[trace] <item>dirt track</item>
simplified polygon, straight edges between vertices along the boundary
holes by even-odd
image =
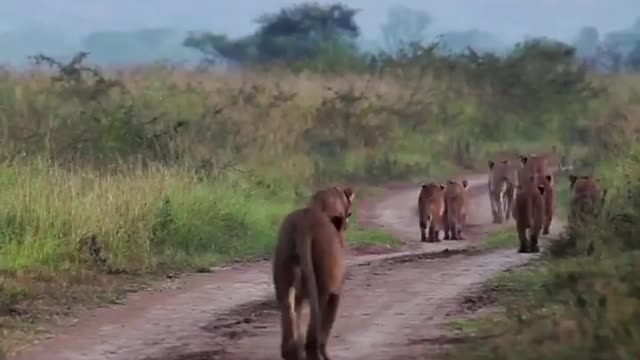
[[[389,188],[383,199],[375,203],[364,201],[360,211],[361,221],[370,226],[381,227],[411,245],[407,253],[351,257],[345,291],[329,346],[329,353],[337,359],[422,359],[439,345],[440,325],[459,310],[462,298],[498,272],[525,262],[533,256],[518,254],[513,249],[486,253],[466,252],[465,248],[478,241],[492,229],[486,187],[486,176],[470,176],[471,200],[467,241],[445,241],[435,244],[420,244],[416,218],[417,186]],[[92,311],[73,326],[57,329],[54,338],[14,358],[22,360],[96,360],[107,359],[130,360],[279,359],[279,322],[273,298],[269,263],[243,265],[211,274],[192,275],[182,281],[179,289],[131,295],[125,306],[105,308]]]

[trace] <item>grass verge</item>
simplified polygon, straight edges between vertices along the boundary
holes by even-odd
[[[509,227],[501,228],[490,234],[485,237],[482,241],[477,247],[481,250],[496,250],[501,249],[516,248],[518,244],[517,234],[515,230],[515,226],[509,224]]]
[[[586,359],[636,359],[640,357],[640,283],[637,274],[640,270],[640,246],[637,242],[640,222],[639,153],[640,149],[636,143],[629,145],[627,154],[615,156],[615,161],[606,161],[597,166],[596,174],[601,174],[601,184],[610,194],[601,210],[591,214],[575,228],[576,232],[571,241],[563,235],[554,246],[565,251],[552,251],[524,270],[499,276],[488,284],[494,289],[500,310],[491,315],[457,325],[456,329],[469,335],[472,341],[453,353],[449,358],[463,360],[495,359],[500,360],[549,358],[563,360]],[[591,256],[584,255],[589,243],[594,245]]]

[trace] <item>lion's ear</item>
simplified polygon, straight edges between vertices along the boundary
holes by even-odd
[[[490,161],[489,159],[488,164],[489,169],[493,169],[494,165],[495,167],[495,162],[491,160]]]
[[[520,160],[522,164],[523,165],[525,165],[528,161],[528,157],[526,155],[522,155],[520,156]]]
[[[468,187],[468,182],[465,178],[462,182],[462,185],[464,189],[467,189]]]
[[[439,184],[440,189],[443,190],[447,187],[443,184]]]

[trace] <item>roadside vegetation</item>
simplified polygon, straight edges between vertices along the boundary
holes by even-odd
[[[484,170],[487,158],[499,153],[536,150],[547,151],[555,144],[560,155],[588,154],[580,160],[600,165],[605,153],[584,151],[589,147],[627,158],[628,167],[611,166],[607,184],[619,190],[608,201],[610,211],[623,211],[613,205],[635,206],[624,193],[629,187],[622,178],[638,157],[613,150],[636,122],[619,118],[639,98],[636,78],[593,74],[577,62],[571,47],[548,40],[528,40],[502,56],[470,52],[454,55],[442,53],[434,46],[413,46],[391,54],[365,54],[329,36],[331,43],[321,43],[310,55],[296,42],[281,48],[306,54],[279,62],[270,57],[244,60],[242,70],[222,71],[154,65],[100,71],[91,66],[83,53],[64,63],[41,54],[33,59],[41,66],[27,72],[0,71],[0,330],[0,344],[12,349],[27,341],[33,325],[73,313],[75,304],[92,305],[121,299],[123,295],[157,277],[186,271],[205,271],[218,263],[270,255],[279,223],[285,213],[305,202],[313,189],[333,183],[378,184],[397,179],[441,179],[464,170]],[[356,221],[347,240],[352,244],[396,245],[387,235],[358,229]],[[592,232],[600,251],[615,247],[608,244],[631,246],[610,232]],[[191,46],[226,46],[229,52],[240,46],[224,39],[192,36]],[[266,44],[250,43],[260,51],[274,50]],[[571,262],[593,264],[594,257]]]
[[[627,75],[610,89],[607,102],[598,113],[609,120],[600,127],[598,136],[594,137],[582,167],[572,171],[580,175],[595,175],[607,193],[602,209],[580,223],[574,235],[565,233],[558,239],[552,241],[540,260],[535,261],[525,269],[501,275],[486,285],[499,309],[492,314],[454,324],[455,333],[469,338],[469,343],[448,356],[453,359],[475,360],[484,359],[636,359],[640,357],[640,283],[637,275],[640,270],[640,154],[638,139],[640,124],[640,83],[631,75]],[[564,188],[557,196],[562,215],[566,221],[569,194],[568,178],[557,178],[557,183],[564,182]]]

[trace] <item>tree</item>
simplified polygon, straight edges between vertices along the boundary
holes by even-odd
[[[184,46],[201,52],[204,56],[203,61],[208,64],[213,65],[223,64],[231,60],[237,62],[244,62],[252,57],[252,52],[255,48],[255,44],[256,40],[255,36],[248,36],[235,41],[228,39],[227,35],[216,34],[205,32],[201,33],[191,32],[183,42]]]
[[[279,61],[287,62],[314,59],[323,48],[340,48],[355,51],[355,45],[353,41],[359,34],[359,28],[355,22],[354,18],[358,11],[342,4],[322,5],[314,3],[304,3],[283,9],[276,13],[263,15],[255,21],[259,24],[258,30],[253,34],[236,40],[232,40],[223,35],[208,33],[191,33],[184,42],[184,46],[196,49],[203,53],[207,62],[216,63],[224,59],[240,63],[257,63]]]
[[[266,14],[260,17],[257,21],[261,26],[259,32],[262,36],[271,37],[303,36],[309,39],[324,41],[330,40],[343,36],[354,38],[359,35],[359,29],[354,20],[354,16],[358,11],[341,4],[334,4],[326,6],[322,6],[314,3],[305,3],[282,9],[279,13],[273,14]]]
[[[387,51],[392,54],[407,48],[413,43],[423,44],[427,38],[427,29],[432,22],[432,18],[427,12],[419,10],[411,9],[404,6],[398,5],[390,8],[388,12],[387,22],[383,24],[381,29],[384,43]]]

